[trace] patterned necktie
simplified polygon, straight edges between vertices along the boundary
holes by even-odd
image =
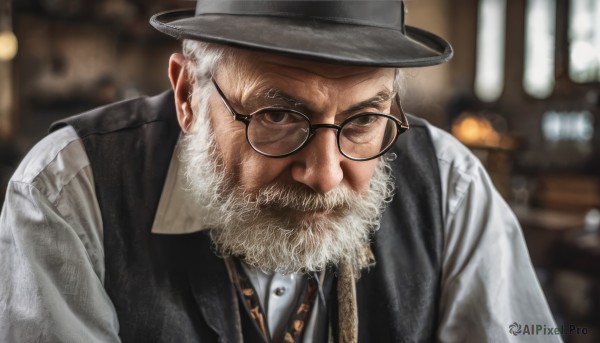
[[[303,332],[318,291],[318,281],[313,277],[308,277],[307,281],[295,305],[294,310],[289,318],[282,336],[271,339],[267,321],[267,316],[262,307],[257,293],[252,284],[246,275],[238,259],[234,259],[235,266],[234,271],[236,274],[235,282],[238,294],[244,302],[250,315],[255,321],[263,336],[267,341],[291,343],[301,342]]]

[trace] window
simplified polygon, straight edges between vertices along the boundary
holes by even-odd
[[[600,81],[600,1],[596,0],[570,0],[569,19],[569,75],[572,80],[579,83]]]
[[[475,87],[475,93],[481,100],[489,102],[496,101],[501,96],[504,86],[505,23],[506,9],[506,0],[481,0],[479,4],[478,21],[476,66]]]
[[[523,83],[523,87],[528,94],[536,98],[546,98],[552,93],[555,82],[554,68],[555,60],[555,34],[556,26],[555,22],[556,8],[556,4],[555,0],[528,0],[526,5],[525,34],[525,51]]]

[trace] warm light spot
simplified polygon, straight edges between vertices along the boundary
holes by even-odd
[[[475,146],[492,147],[497,146],[500,142],[500,136],[496,131],[488,120],[482,117],[467,113],[465,113],[455,121],[452,127],[452,134],[456,137],[463,143],[470,146]]]
[[[0,34],[0,61],[8,61],[13,59],[17,52],[18,45],[16,37],[12,31],[2,31]]]

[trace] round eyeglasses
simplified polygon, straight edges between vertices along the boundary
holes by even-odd
[[[293,109],[273,107],[262,108],[248,115],[244,115],[236,112],[229,103],[216,81],[211,79],[224,104],[235,120],[243,122],[246,127],[246,138],[251,147],[257,152],[265,156],[274,158],[285,157],[297,152],[307,145],[318,129],[325,128],[335,129],[338,149],[343,156],[356,161],[365,161],[381,156],[390,149],[400,134],[404,133],[409,127],[407,119],[398,102],[397,106],[399,109],[401,121],[387,113],[367,112],[354,115],[342,121],[339,125],[331,124],[311,124],[309,118],[304,114]]]

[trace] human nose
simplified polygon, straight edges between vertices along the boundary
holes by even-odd
[[[343,171],[341,165],[343,157],[339,152],[335,130],[318,130],[307,145],[299,152],[294,157],[294,163],[292,167],[292,178],[296,181],[305,184],[316,192],[324,194],[332,190],[342,182],[343,178]]]

